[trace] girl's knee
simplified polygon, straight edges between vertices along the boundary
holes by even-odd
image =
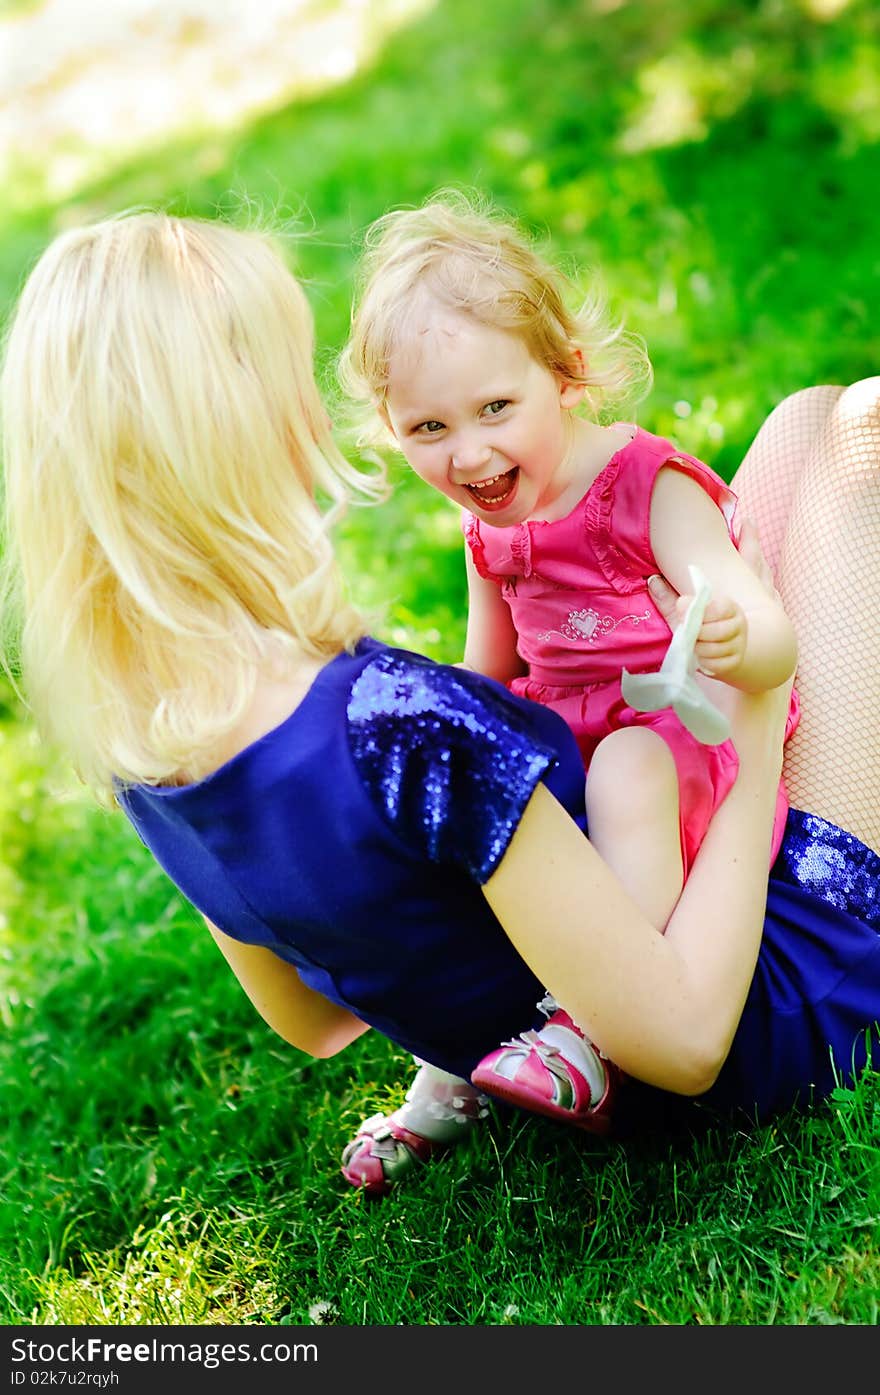
[[[593,756],[587,776],[586,792],[588,819],[591,808],[601,807],[604,815],[620,813],[629,819],[649,817],[660,808],[677,807],[678,783],[675,761],[667,744],[657,733],[645,728],[627,728],[611,734],[600,743]]]

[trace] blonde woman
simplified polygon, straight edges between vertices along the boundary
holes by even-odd
[[[752,696],[727,689],[740,770],[709,829],[664,936],[659,935],[583,834],[583,765],[573,736],[558,715],[477,674],[431,662],[368,637],[337,572],[327,526],[346,493],[377,490],[338,454],[312,375],[312,320],[304,294],[268,238],[216,224],[143,212],[61,234],[31,272],[11,324],[1,373],[7,530],[4,616],[20,632],[23,683],[43,732],[62,746],[97,796],[119,805],[180,891],[198,908],[254,1007],[290,1044],[319,1058],[337,1053],[371,1025],[426,1062],[406,1114],[361,1133],[349,1176],[375,1193],[480,1111],[468,1074],[496,1040],[520,1028],[544,986],[563,998],[591,1038],[629,1075],[681,1096],[703,1095],[763,1111],[787,1105],[810,1085],[830,1089],[829,1057],[847,1074],[865,1062],[864,1036],[880,1013],[880,944],[876,932],[877,811],[863,794],[876,786],[878,751],[857,720],[860,682],[879,671],[876,626],[846,628],[857,578],[865,596],[878,559],[876,390],[835,391],[788,414],[790,453],[755,445],[754,471],[788,470],[794,494],[778,582],[801,633],[803,696],[829,654],[826,597],[832,602],[837,680],[849,701],[843,716],[820,689],[789,749],[808,735],[802,772],[788,783],[808,813],[793,815],[771,876],[771,911],[765,916],[767,869],[788,704],[785,687]],[[830,572],[809,528],[814,512],[845,481],[863,524],[863,547],[840,546],[844,510],[821,511]],[[826,779],[841,739],[854,761],[852,782]],[[820,1000],[814,974],[791,966],[820,958],[827,971]]]

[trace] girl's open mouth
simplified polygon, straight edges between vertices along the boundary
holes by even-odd
[[[468,492],[484,511],[498,508],[507,503],[515,488],[519,472],[519,467],[515,467],[509,471],[465,486]]]

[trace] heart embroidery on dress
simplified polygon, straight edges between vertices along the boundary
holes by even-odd
[[[575,643],[584,639],[592,643],[611,633],[620,625],[628,621],[635,627],[651,618],[651,612],[647,610],[641,613],[632,613],[616,618],[610,615],[600,616],[594,609],[589,608],[569,612],[562,624],[560,630],[546,630],[538,633],[536,638],[543,643],[555,637],[564,638]]]
[[[571,612],[567,618],[567,624],[583,637],[588,638],[593,634],[599,619],[597,611],[590,609]]]

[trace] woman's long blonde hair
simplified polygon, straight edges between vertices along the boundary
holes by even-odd
[[[366,233],[353,306],[350,338],[338,360],[338,376],[349,403],[352,436],[359,445],[374,443],[395,444],[381,413],[388,387],[389,362],[396,347],[405,341],[425,295],[486,325],[511,332],[523,340],[532,356],[554,375],[585,383],[587,408],[598,418],[626,401],[638,401],[650,388],[653,374],[644,342],[610,315],[604,296],[595,279],[587,295],[580,294],[561,270],[543,256],[526,232],[483,200],[459,190],[445,190],[431,197],[419,208],[394,210],[377,219]]]
[[[27,281],[8,332],[2,372],[6,529],[2,605],[6,631],[19,637],[24,690],[43,733],[69,753],[81,777],[106,799],[116,781],[163,783],[188,770],[237,723],[252,698],[258,669],[269,654],[327,656],[352,647],[365,632],[365,620],[346,599],[327,531],[354,490],[366,498],[381,497],[382,480],[361,475],[337,450],[313,374],[313,319],[304,294],[269,235],[202,220],[141,211],[63,233],[47,248]]]

